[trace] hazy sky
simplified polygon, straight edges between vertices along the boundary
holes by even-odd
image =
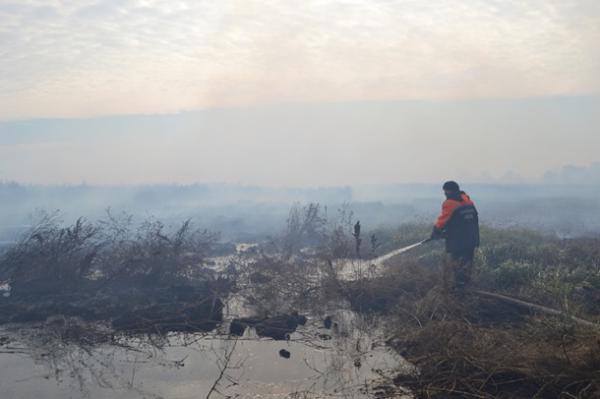
[[[0,1],[0,136],[0,179],[53,183],[86,181],[92,183],[235,181],[245,183],[306,185],[435,180],[451,173],[458,177],[488,173],[499,175],[511,170],[530,177],[569,163],[586,164],[598,160],[598,96],[600,92],[600,0],[432,0],[264,1],[38,0]],[[158,122],[141,116],[122,119],[88,119],[92,117],[128,114],[165,114],[216,108],[224,109],[208,118],[188,113]],[[67,118],[60,121],[38,120],[24,127],[21,121],[38,118]],[[280,117],[280,104],[287,104],[290,120]],[[241,119],[235,127],[228,122],[233,116]],[[540,148],[512,148],[510,144]]]

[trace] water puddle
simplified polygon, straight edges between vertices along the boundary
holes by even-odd
[[[215,332],[199,334],[170,334],[165,337],[119,337],[103,344],[70,343],[64,340],[62,327],[50,324],[23,326],[9,326],[0,331],[3,341],[0,356],[2,398],[44,397],[49,399],[76,398],[167,398],[171,399],[204,398],[358,398],[377,397],[377,393],[394,391],[394,397],[400,397],[401,391],[392,387],[391,380],[399,369],[410,369],[410,365],[387,348],[376,321],[363,319],[350,311],[338,310],[332,313],[326,322],[320,317],[309,317],[307,323],[290,335],[289,340],[278,341],[258,337],[254,329],[248,328],[240,338],[227,335],[229,321],[236,317],[244,316],[247,311],[235,296],[229,304],[225,322]]]
[[[253,281],[267,273],[259,267],[248,272],[250,280],[239,279],[237,293],[232,294],[224,301],[222,322],[216,330],[206,333],[177,333],[129,336],[115,334],[107,325],[83,323],[80,319],[59,317],[47,319],[45,323],[22,325],[6,325],[0,329],[0,389],[2,399],[43,397],[48,399],[79,398],[166,398],[170,399],[225,398],[358,398],[411,397],[404,390],[393,385],[392,380],[399,372],[408,373],[414,368],[387,346],[380,319],[351,312],[347,303],[333,300],[326,303],[313,303],[302,312],[308,318],[281,341],[258,336],[258,327],[247,327],[240,336],[230,335],[231,321],[256,316],[256,309],[247,304],[254,295],[263,306],[271,301],[271,313],[290,309],[289,302],[282,290],[287,289],[297,292],[310,286],[319,287],[327,273],[318,268],[307,273],[299,271],[295,277],[286,271],[284,280],[267,280],[262,286]],[[211,259],[207,264],[216,274],[237,276],[254,260],[254,244],[238,245],[236,254]],[[367,261],[339,260],[333,266],[338,279],[351,280],[373,277],[379,273],[380,266]],[[10,295],[10,286],[0,285],[0,295]],[[279,293],[271,298],[269,289]]]

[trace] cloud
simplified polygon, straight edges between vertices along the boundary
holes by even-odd
[[[317,102],[343,100],[419,99],[451,99],[564,95],[600,92],[600,2],[589,0],[541,0],[523,1],[472,0],[392,1],[376,0],[283,2],[263,0],[194,1],[138,0],[29,1],[25,3],[0,2],[0,119],[40,116],[75,116],[129,113],[173,112],[187,109],[285,102]]]

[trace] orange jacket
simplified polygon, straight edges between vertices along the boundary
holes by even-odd
[[[465,192],[461,192],[461,200],[453,199],[448,199],[443,202],[441,214],[438,217],[435,226],[437,229],[442,230],[446,225],[451,218],[454,211],[458,208],[462,206],[469,205],[474,205],[473,201],[470,198]]]

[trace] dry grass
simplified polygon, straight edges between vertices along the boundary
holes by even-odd
[[[398,376],[396,383],[410,388],[421,398],[600,398],[600,332],[573,324],[570,320],[554,317],[548,318],[533,314],[529,310],[491,299],[469,294],[461,297],[444,295],[440,289],[435,268],[426,267],[413,260],[396,266],[385,276],[367,281],[348,283],[349,298],[355,310],[366,312],[376,311],[388,315],[390,334],[389,344],[420,369],[418,375]]]

